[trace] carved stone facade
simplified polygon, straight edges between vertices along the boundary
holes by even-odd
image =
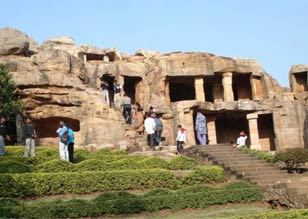
[[[11,31],[10,44],[13,49],[0,45],[6,53],[0,54],[0,63],[4,63],[9,69],[17,86],[17,90],[26,106],[27,114],[33,118],[39,133],[41,144],[56,144],[56,138],[55,131],[59,118],[67,118],[76,132],[77,145],[81,146],[92,145],[99,147],[122,144],[125,140],[128,146],[134,145],[134,141],[128,141],[121,112],[110,107],[106,104],[101,96],[99,89],[102,78],[109,83],[111,100],[113,96],[112,83],[116,80],[123,85],[124,90],[132,99],[133,103],[139,102],[146,110],[152,105],[157,113],[162,115],[164,126],[163,136],[170,145],[175,143],[176,125],[181,124],[187,131],[187,145],[193,145],[197,143],[194,131],[194,120],[197,108],[207,116],[209,144],[234,142],[242,129],[249,134],[248,144],[253,148],[263,150],[278,150],[295,147],[304,147],[306,141],[304,128],[306,116],[305,92],[307,87],[307,73],[306,77],[296,71],[308,73],[306,68],[292,68],[290,76],[293,93],[285,91],[272,77],[265,72],[257,61],[250,59],[229,58],[207,53],[194,52],[188,53],[177,52],[166,54],[161,54],[157,52],[138,50],[135,55],[126,55],[115,49],[102,49],[91,46],[76,46],[73,39],[66,37],[54,38],[46,41],[40,46],[33,49],[29,47],[35,41],[19,31]],[[5,45],[5,33],[5,29],[0,29],[0,42]],[[22,38],[24,42],[11,45]]]

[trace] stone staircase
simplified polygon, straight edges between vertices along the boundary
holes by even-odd
[[[222,166],[226,172],[232,175],[237,179],[245,180],[247,182],[261,186],[265,192],[265,199],[270,202],[281,205],[287,206],[293,208],[308,208],[308,178],[298,176],[294,174],[289,174],[286,170],[281,170],[278,166],[266,162],[226,144],[221,145],[201,146],[194,146],[186,149],[184,153],[189,156],[199,159],[205,160],[210,163]]]

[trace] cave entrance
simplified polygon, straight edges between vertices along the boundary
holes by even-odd
[[[233,74],[233,80],[232,84],[234,96],[234,100],[236,101],[241,100],[252,100],[252,89],[250,81],[251,74]]]
[[[180,77],[169,77],[169,89],[170,101],[173,102],[188,100],[195,100],[196,98],[195,90],[195,86],[194,84],[195,80],[193,77],[189,77],[181,76],[183,77],[178,76]]]
[[[107,81],[109,93],[109,98],[110,104],[113,104],[114,102],[114,83],[115,77],[111,75],[107,74],[104,74],[101,78],[101,80],[105,81],[106,83]]]
[[[124,92],[131,98],[132,104],[135,104],[138,100],[137,99],[137,95],[139,91],[136,89],[138,84],[141,83],[142,79],[141,77],[138,77],[124,76]]]
[[[110,53],[102,54],[86,53],[85,52],[84,57],[85,61],[92,62],[114,62],[116,59],[116,54],[113,52],[108,52]]]
[[[38,119],[33,121],[34,126],[36,130],[38,138],[54,138],[58,137],[57,133],[56,132],[59,126],[59,121],[62,119],[66,120],[68,123],[69,127],[71,127],[72,128],[74,132],[76,132],[80,131],[80,124],[79,120],[63,117],[48,117],[50,118]]]
[[[296,92],[303,92],[308,91],[307,78],[307,72],[301,72],[299,73],[294,73],[294,75],[296,83]]]
[[[215,102],[222,101],[223,99],[223,94],[222,77],[220,76],[206,76],[204,79],[204,85],[205,101],[214,103]]]
[[[261,145],[261,149],[264,151],[276,151],[275,140],[275,135],[274,131],[273,118],[272,114],[259,114],[258,117],[258,124],[259,140]]]

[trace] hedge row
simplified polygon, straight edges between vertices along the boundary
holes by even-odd
[[[107,214],[117,214],[138,213],[146,211],[150,212],[165,209],[178,210],[188,208],[204,208],[210,205],[218,204],[250,202],[262,200],[262,192],[260,188],[239,182],[228,185],[221,188],[214,188],[206,186],[200,186],[187,188],[175,191],[165,190],[161,189],[157,190],[153,190],[143,195],[135,195],[125,192],[116,192],[103,194],[96,198],[91,200],[79,200],[75,199],[68,201],[60,201],[62,200],[47,202],[41,201],[30,204],[17,202],[9,199],[4,199],[0,200],[0,217],[13,218],[67,218],[90,217],[96,217]]]
[[[272,153],[256,150],[254,149],[244,148],[239,149],[244,152],[252,155],[258,157],[258,158],[266,161],[266,162],[273,163],[277,162],[275,158],[275,155],[271,154]]]
[[[105,155],[99,157],[102,159],[89,159],[76,164],[72,164],[66,161],[56,159],[34,166],[14,161],[4,160],[0,161],[0,173],[18,173],[41,172],[70,172],[93,171],[121,170],[130,169],[150,169],[157,168],[175,170],[186,169],[192,169],[196,168],[197,164],[194,159],[182,156],[178,156],[174,158],[169,162],[157,157],[134,156],[122,155]],[[111,160],[115,160],[111,162]]]
[[[222,168],[215,166],[198,167],[195,171],[187,175],[180,177],[176,177],[171,171],[160,169],[136,170],[125,170],[82,172],[41,173],[6,174],[0,174],[0,197],[12,197],[35,196],[69,193],[83,194],[93,192],[100,192],[124,190],[144,189],[155,188],[170,188],[175,189],[187,185],[209,184],[224,181],[224,172]]]
[[[289,210],[291,211],[275,212],[271,212],[263,214],[259,214],[242,216],[238,216],[233,219],[308,219],[308,210]]]

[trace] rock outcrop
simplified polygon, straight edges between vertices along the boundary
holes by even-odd
[[[17,91],[25,105],[27,114],[33,118],[40,135],[41,144],[56,144],[56,136],[55,131],[59,118],[66,118],[72,125],[77,134],[77,145],[99,148],[112,145],[124,148],[132,146],[137,142],[126,134],[127,130],[123,125],[124,121],[120,111],[108,106],[101,96],[99,90],[102,78],[110,84],[110,98],[113,94],[112,83],[116,80],[121,83],[125,91],[132,99],[133,103],[139,102],[147,112],[148,106],[153,106],[156,112],[162,116],[164,127],[163,135],[167,142],[174,144],[176,125],[181,124],[186,128],[188,135],[187,145],[196,144],[194,129],[194,118],[197,108],[207,115],[210,143],[217,143],[235,140],[239,130],[244,129],[248,133],[253,132],[250,138],[251,145],[263,150],[278,150],[290,147],[304,147],[303,133],[306,114],[302,99],[298,98],[294,99],[294,94],[282,88],[262,67],[256,60],[248,59],[223,57],[208,53],[194,52],[178,52],[163,54],[153,51],[138,50],[135,55],[129,55],[123,54],[116,49],[104,49],[86,45],[78,46],[71,37],[60,37],[48,39],[40,46],[31,38],[19,31],[11,28],[0,29],[0,62],[5,64],[11,72],[17,87]],[[236,123],[236,128],[224,126],[222,121]],[[248,116],[253,113],[257,116]],[[258,123],[259,127],[252,125]]]

